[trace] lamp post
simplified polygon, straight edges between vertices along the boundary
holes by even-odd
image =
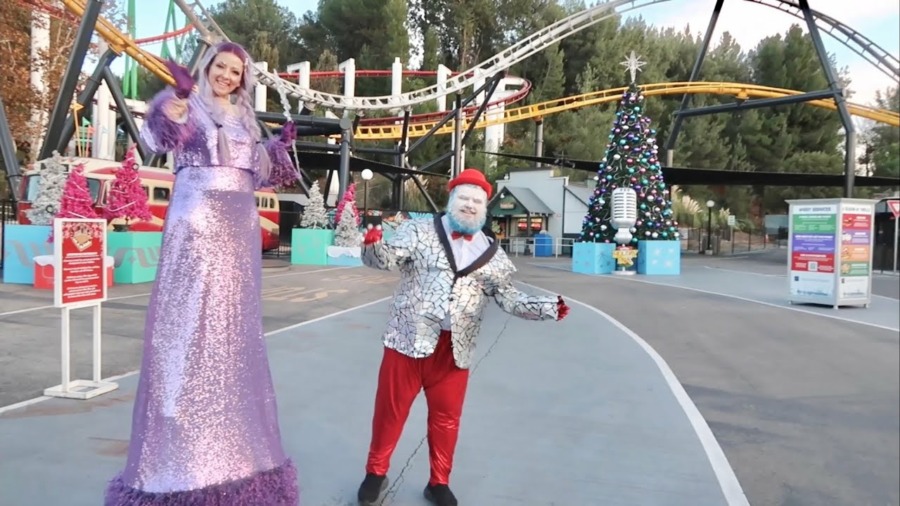
[[[368,225],[368,187],[369,181],[373,178],[374,174],[370,169],[366,168],[361,171],[361,176],[364,181],[364,216],[363,225],[364,227]]]
[[[708,216],[707,239],[707,243],[706,254],[708,255],[712,254],[711,228],[711,219],[713,207],[715,206],[715,202],[713,200],[709,200],[705,203],[708,208]]]

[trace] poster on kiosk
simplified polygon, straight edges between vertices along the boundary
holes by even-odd
[[[837,308],[841,306],[868,306],[871,298],[872,261],[874,245],[874,211],[875,201],[864,199],[838,198],[830,199],[789,200],[789,235],[788,268],[790,303],[802,303],[827,305]]]

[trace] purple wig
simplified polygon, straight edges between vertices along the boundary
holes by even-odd
[[[244,126],[254,140],[259,142],[262,134],[256,119],[252,92],[256,83],[253,71],[253,62],[248,52],[240,45],[233,42],[228,41],[218,43],[207,50],[199,67],[201,70],[197,78],[200,99],[204,104],[217,125],[221,125],[223,121],[221,109],[215,105],[214,96],[208,75],[210,67],[218,54],[223,53],[230,53],[238,57],[243,63],[243,68],[240,84],[232,93],[232,100],[238,109],[238,113]],[[228,149],[228,140],[222,128],[219,128],[218,144],[219,161],[222,165],[230,163],[230,153]],[[263,145],[259,144],[260,175],[268,179],[271,169],[271,161]]]

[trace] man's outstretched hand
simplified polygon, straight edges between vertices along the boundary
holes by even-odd
[[[558,307],[557,311],[558,315],[557,317],[557,321],[561,320],[567,316],[570,310],[569,306],[566,305],[563,298],[560,296],[558,296]]]
[[[364,245],[367,246],[378,242],[382,240],[383,234],[382,230],[380,226],[374,227],[370,223],[369,228],[364,237]]]

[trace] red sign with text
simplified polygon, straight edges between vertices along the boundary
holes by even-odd
[[[867,214],[857,214],[847,213],[842,216],[842,229],[845,231],[860,230],[869,231],[871,227],[871,215]]]
[[[61,219],[57,224],[54,237],[56,243],[55,282],[57,306],[81,305],[104,301],[106,297],[106,270],[104,265],[106,230],[104,220],[73,220]]]
[[[801,252],[793,251],[791,261],[791,270],[796,271],[834,273],[834,254],[828,253],[819,253]]]

